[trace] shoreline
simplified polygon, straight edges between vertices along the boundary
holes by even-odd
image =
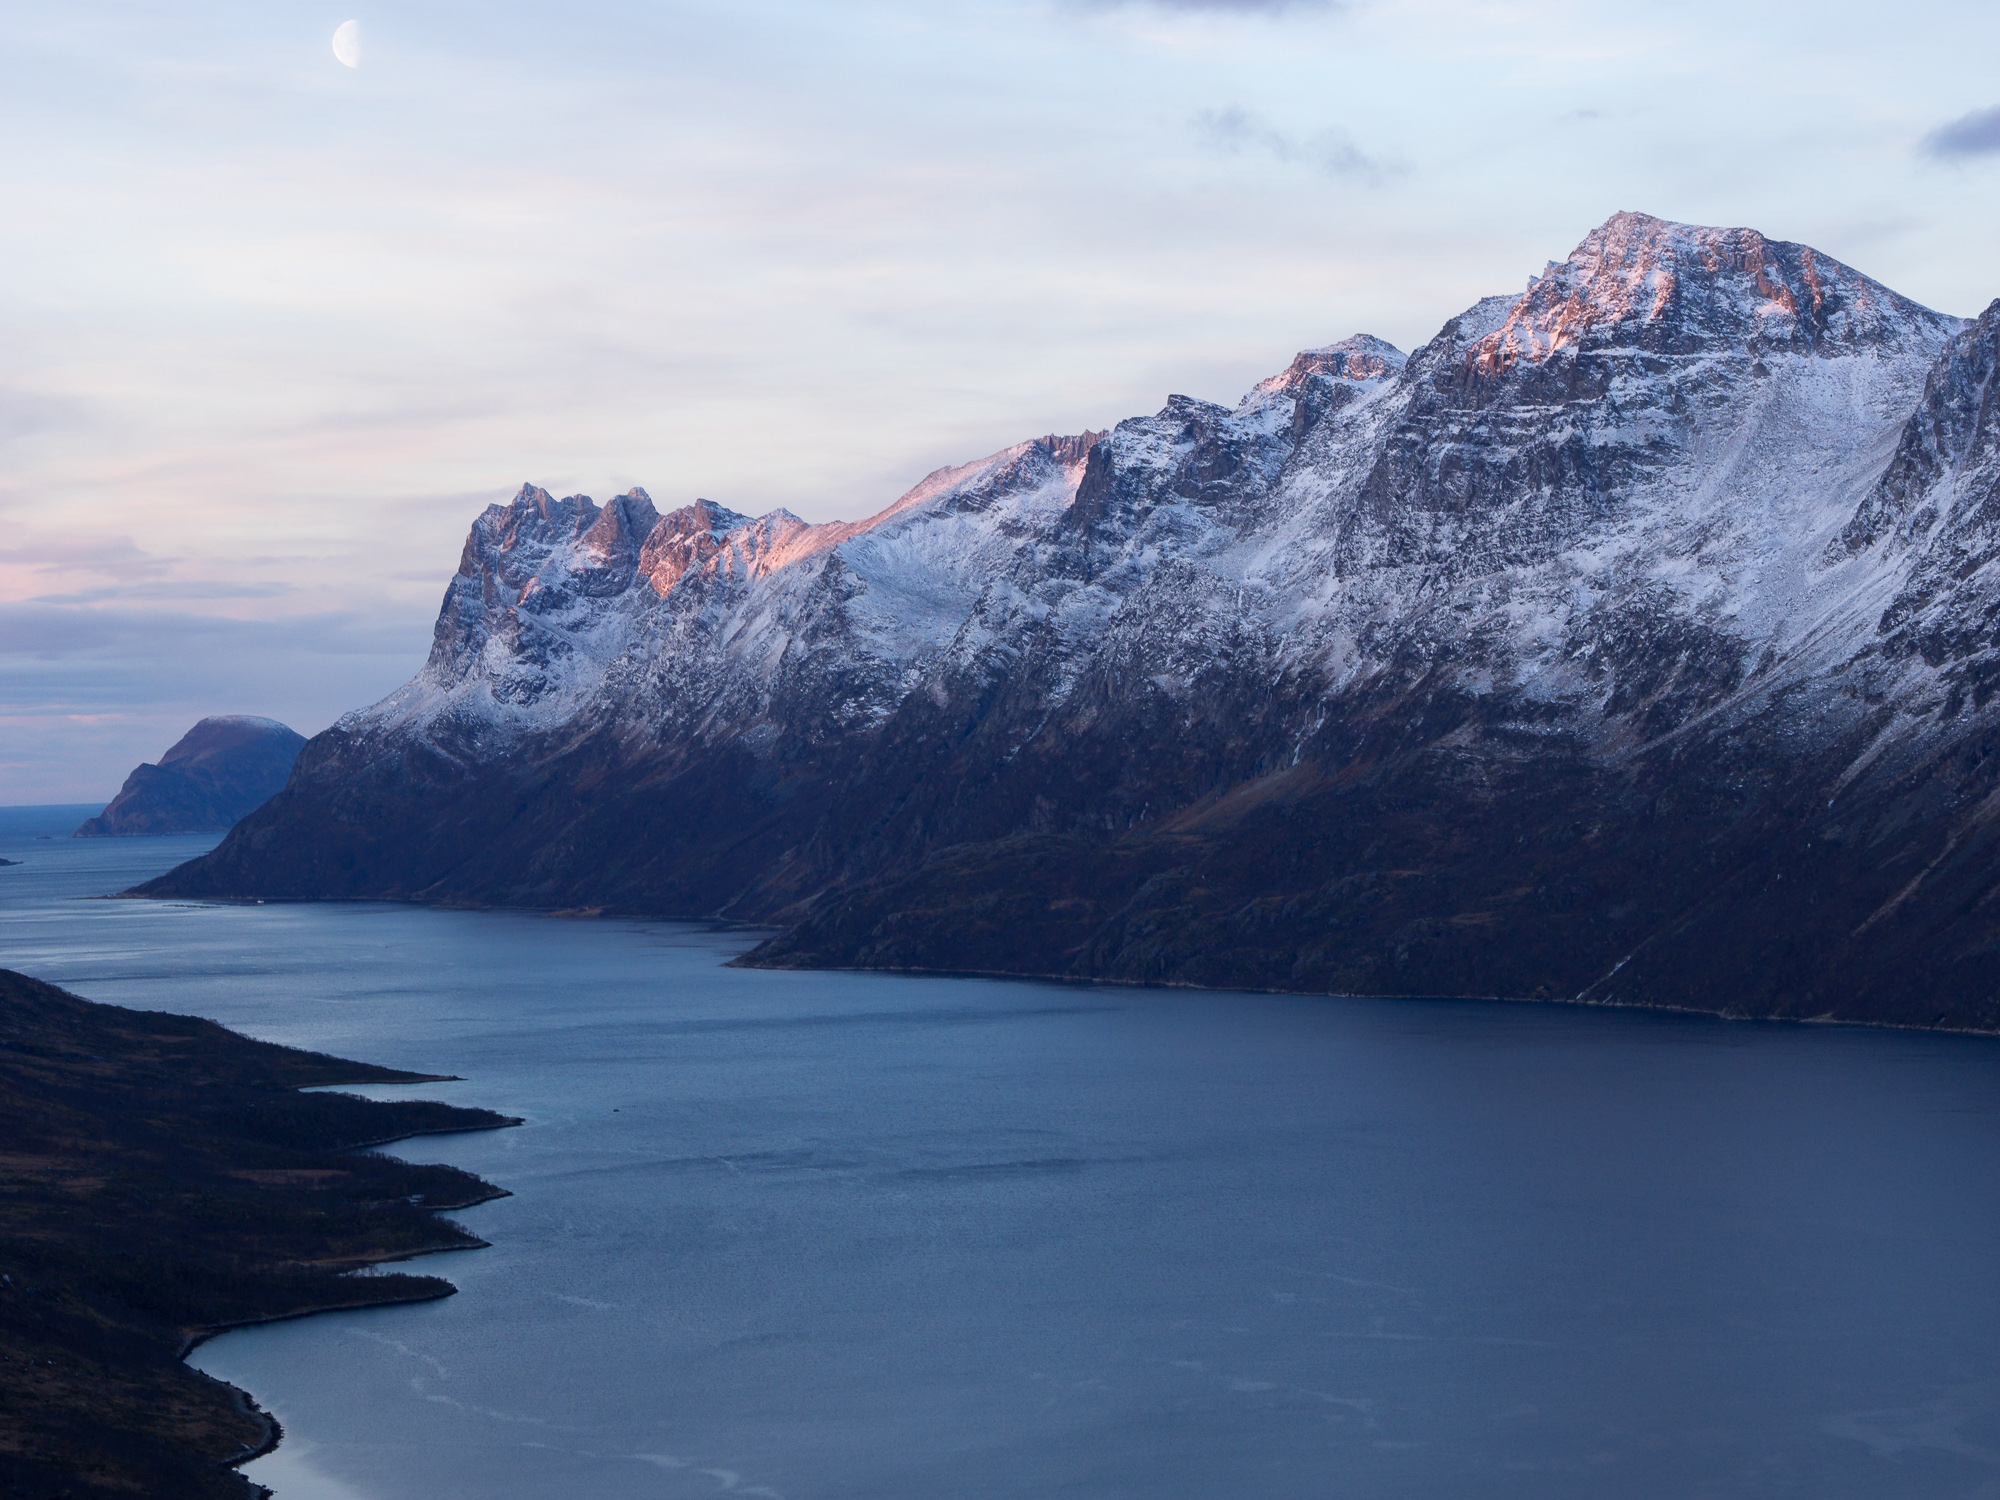
[[[1567,1006],[1709,1017],[1722,1021],[1836,1027],[1994,1039],[2000,1037],[2000,1028],[1927,1025],[1829,1015],[1803,1016],[1757,1014],[1730,1007],[1708,1008],[1555,995],[1373,993],[1282,988],[1250,984],[1212,985],[1172,980],[1140,980],[1036,971],[826,964],[746,963],[743,954],[724,962],[730,967],[763,971],[873,974],[1023,981],[1103,988],[1173,990],[1217,994],[1234,993],[1343,1000],[1428,1001],[1470,1001],[1516,1005]],[[676,922],[700,927],[712,932],[761,932],[776,935],[789,930],[782,924],[744,922],[710,915],[681,915],[598,907],[548,907],[460,901],[428,901],[398,896],[248,897],[149,895],[129,890],[84,899],[151,901],[224,906],[295,904],[385,904],[440,911],[500,912],[565,920]]]
[[[245,1389],[186,1363],[192,1352],[226,1333],[323,1315],[442,1301],[458,1294],[458,1287],[440,1277],[435,1288],[212,1324],[189,1330],[176,1358],[192,1372],[229,1390],[244,1414],[259,1422],[266,1431],[263,1440],[250,1450],[223,1462],[236,1470],[279,1449],[285,1436],[282,1424]],[[476,1236],[470,1241],[424,1247],[368,1259],[340,1275],[351,1278],[372,1266],[403,1263],[432,1255],[491,1248],[490,1242]],[[411,1132],[356,1144],[346,1149],[357,1151],[425,1137],[468,1133],[523,1124],[524,1120],[509,1116],[508,1125],[445,1127]],[[494,1186],[490,1190],[457,1202],[424,1205],[436,1213],[457,1212],[514,1195],[511,1190]],[[424,1075],[413,1082],[466,1081],[455,1075]],[[271,1500],[272,1490],[248,1480],[261,1500]],[[338,1083],[314,1086],[318,1088],[339,1087]]]
[[[276,1450],[282,1441],[285,1431],[275,1416],[263,1409],[247,1391],[200,1371],[194,1372],[226,1388],[241,1413],[259,1423],[263,1432],[262,1441],[238,1456],[224,1461],[224,1467],[240,1471],[241,1467]],[[273,1500],[274,1491],[246,1478],[245,1482],[250,1488],[256,1500]]]
[[[729,960],[727,966],[771,972],[921,975],[930,977],[1029,981],[1094,988],[1151,989],[1214,994],[1234,993],[1306,999],[1369,1000],[1399,1003],[1466,1002],[1528,1006],[1611,1009],[1643,1013],[1685,1015],[1733,1023],[1857,1028],[1921,1035],[1941,1035],[2000,1039],[2000,1029],[1940,1026],[1925,1026],[1824,1015],[1805,1017],[1755,1014],[1738,1010],[1712,1010],[1695,1007],[1566,996],[1520,996],[1490,993],[1400,994],[1290,989],[1246,985],[1214,986],[1167,980],[1144,981],[1023,971],[832,965],[768,965]]]
[[[65,1493],[82,1500],[155,1493],[228,1500],[269,1493],[237,1470],[281,1445],[284,1428],[249,1392],[189,1364],[190,1354],[221,1333],[304,1317],[441,1300],[459,1289],[443,1277],[385,1268],[445,1251],[486,1248],[489,1243],[446,1215],[511,1194],[453,1165],[407,1161],[374,1149],[410,1139],[520,1125],[521,1118],[422,1099],[371,1100],[342,1087],[460,1081],[455,1076],[411,1073],[254,1040],[202,1018],[99,1004],[14,972],[0,971],[0,1130],[11,1145],[0,1176],[0,1444],[24,1493]]]
[[[440,1277],[436,1288],[346,1302],[207,1325],[189,1331],[176,1357],[191,1372],[226,1389],[242,1413],[260,1424],[265,1435],[257,1445],[223,1462],[226,1467],[237,1470],[278,1450],[286,1436],[283,1426],[248,1390],[188,1364],[189,1356],[206,1344],[227,1333],[332,1314],[443,1301],[459,1293],[457,1286]],[[476,1237],[469,1243],[454,1243],[416,1249],[370,1260],[340,1275],[351,1277],[370,1266],[401,1263],[431,1255],[491,1248],[491,1242]],[[434,1205],[437,1212],[454,1212],[514,1195],[509,1190],[498,1188],[460,1203]],[[511,1127],[466,1127],[462,1129],[417,1132],[389,1140],[413,1139],[426,1135],[471,1133],[473,1129]],[[258,1500],[272,1500],[274,1491],[246,1478]]]

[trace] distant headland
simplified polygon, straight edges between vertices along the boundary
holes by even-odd
[[[212,716],[199,721],[155,763],[143,763],[131,772],[117,796],[96,816],[83,822],[73,837],[96,837],[223,832],[283,788],[306,738],[277,720],[251,716]]]

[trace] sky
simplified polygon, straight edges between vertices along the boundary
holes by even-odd
[[[1807,242],[1937,309],[1970,316],[2000,293],[2000,5],[1726,0],[877,0],[577,0],[560,7],[509,0],[78,2],[0,10],[0,798],[0,805],[99,801],[207,713],[264,713],[309,734],[393,691],[420,666],[469,522],[526,481],[601,499],[639,483],[663,510],[702,496],[753,514],[783,505],[813,521],[872,514],[936,466],[1153,411],[1174,391],[1230,403],[1301,349],[1365,331],[1411,349],[1478,297],[1515,289],[1621,208]],[[358,67],[334,56],[334,31],[358,22]]]

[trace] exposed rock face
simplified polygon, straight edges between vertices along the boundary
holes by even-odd
[[[80,825],[73,837],[173,834],[226,830],[282,788],[306,739],[276,720],[249,716],[216,716],[202,719],[155,764],[141,764],[128,777],[117,797],[97,816]]]
[[[1772,1014],[1999,1027],[2000,816],[2000,413],[1993,392],[2000,304],[1973,325],[1929,311],[1809,248],[1621,213],[1518,295],[1479,302],[1408,358],[1367,337],[1307,352],[1232,409],[1182,397],[1105,435],[1041,439],[933,476],[870,522],[812,527],[783,511],[753,521],[704,502],[660,518],[637,490],[602,507],[529,488],[476,522],[422,675],[312,742],[285,794],[151,891],[306,896],[373,894],[752,918],[789,925],[757,961],[1022,972],[1315,991],[1543,995]]]

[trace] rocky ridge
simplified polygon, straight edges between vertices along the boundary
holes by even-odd
[[[702,500],[662,517],[640,490],[603,505],[528,488],[475,522],[426,667],[409,686],[311,742],[285,791],[209,855],[147,888],[160,893],[449,899],[756,919],[787,927],[753,962],[1017,972],[1310,991],[1526,995],[1995,1028],[1992,887],[2000,534],[2000,417],[1992,392],[2000,303],[1973,324],[1927,310],[1809,247],[1620,213],[1514,295],[1478,302],[1408,357],[1366,336],[1307,352],[1230,408],[1182,396],[1105,434],[1042,438],[933,475],[870,521],[812,526],[783,511],[752,520]]]

